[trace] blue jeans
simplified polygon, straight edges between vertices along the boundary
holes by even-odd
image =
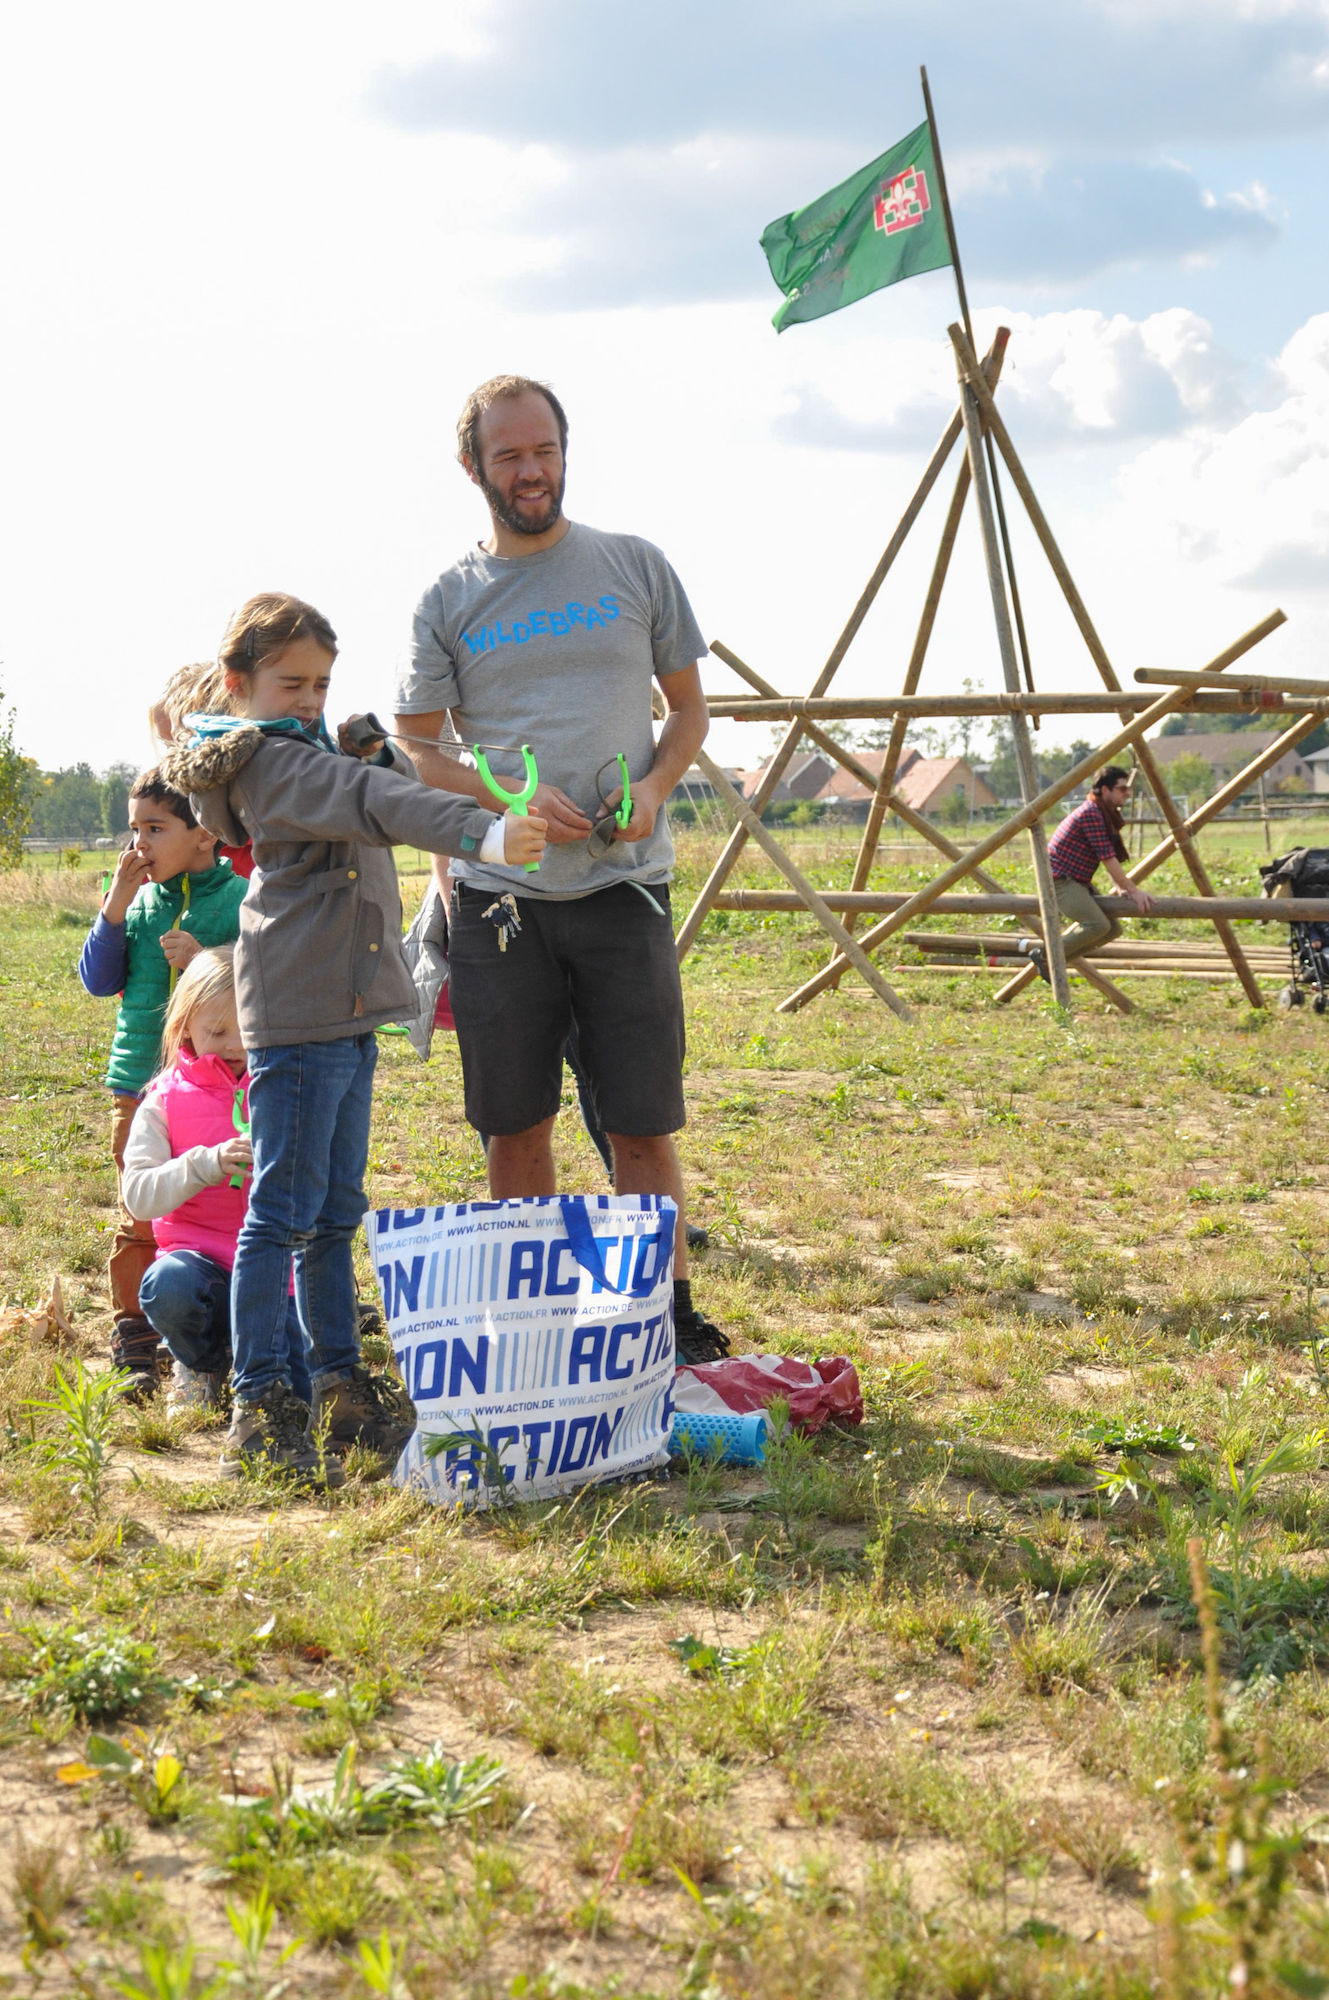
[[[231,1279],[227,1269],[201,1252],[178,1250],[159,1255],[143,1278],[140,1299],[143,1313],[174,1359],[190,1370],[223,1376],[231,1371],[230,1295]],[[305,1337],[292,1300],[288,1297],[285,1331],[285,1353],[292,1389],[305,1401],[310,1400],[311,1388]]]
[[[238,1241],[230,1299],[235,1397],[255,1402],[279,1381],[290,1381],[285,1324],[288,1276],[293,1258],[297,1315],[310,1345],[313,1387],[348,1373],[361,1359],[351,1245],[366,1208],[363,1185],[367,1162],[377,1037],[371,1033],[326,1041],[249,1051],[249,1101],[254,1164],[248,1208]]]

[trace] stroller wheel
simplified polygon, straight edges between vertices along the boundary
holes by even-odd
[[[1314,998],[1312,1003],[1314,1012],[1318,1015],[1324,1013],[1329,1005],[1329,996],[1319,992]]]
[[[1296,986],[1291,984],[1284,987],[1280,992],[1278,999],[1279,1006],[1285,1010],[1304,1005],[1306,995]]]

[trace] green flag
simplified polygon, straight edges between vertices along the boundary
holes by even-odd
[[[952,264],[938,188],[931,131],[926,122],[889,151],[819,199],[768,225],[760,241],[773,275],[786,300],[772,318],[776,329],[822,317],[897,281]]]

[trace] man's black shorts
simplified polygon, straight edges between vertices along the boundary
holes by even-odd
[[[451,1000],[463,1066],[466,1116],[473,1128],[492,1136],[523,1132],[556,1114],[561,1102],[564,1046],[575,1013],[582,1061],[604,1131],[630,1137],[662,1137],[684,1126],[682,1067],[685,1050],[683,1006],[668,887],[649,884],[650,900],[627,882],[569,900],[516,895],[522,927],[500,952],[498,926],[482,914],[495,900],[495,893],[457,882],[453,892],[450,934]]]

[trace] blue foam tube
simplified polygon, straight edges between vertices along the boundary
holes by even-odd
[[[673,1416],[668,1447],[671,1454],[678,1455],[689,1449],[698,1456],[716,1457],[725,1462],[755,1464],[764,1460],[769,1421],[764,1411],[741,1414],[733,1413],[722,1415],[676,1411]]]

